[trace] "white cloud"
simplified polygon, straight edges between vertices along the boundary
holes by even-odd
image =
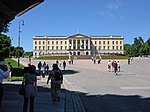
[[[120,9],[122,4],[121,0],[109,0],[111,1],[107,2],[103,5],[103,7],[99,13],[101,16],[108,16],[113,17],[117,16],[117,14]]]

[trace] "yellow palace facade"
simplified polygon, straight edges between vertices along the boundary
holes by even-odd
[[[88,36],[81,34],[74,34],[76,35],[66,36],[34,36],[33,39],[33,55],[34,59],[36,57],[54,55],[75,55],[73,56],[80,55],[106,55],[117,54],[121,55],[124,54],[124,37],[122,36]]]

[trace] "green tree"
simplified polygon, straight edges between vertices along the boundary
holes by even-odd
[[[149,55],[150,53],[150,36],[149,39],[145,42],[147,42],[147,44],[149,51]]]
[[[15,50],[15,56],[17,57],[19,57],[17,56],[22,57],[24,53],[23,47],[16,47]]]
[[[150,53],[150,37],[145,43],[142,38],[143,37],[137,37],[139,38],[134,38],[134,43],[130,45],[131,44],[124,44],[124,47],[125,55],[130,56],[136,56],[149,55]]]
[[[124,54],[128,56],[129,56],[130,52],[130,49],[131,45],[129,44],[124,44]]]
[[[9,57],[9,53],[11,44],[11,40],[10,37],[7,36],[3,34],[0,34],[0,60],[4,60],[5,58]]]
[[[144,42],[142,38],[143,37],[137,37],[139,38],[134,38],[134,44],[132,45],[133,47],[133,52],[134,56],[138,56],[141,55],[139,51],[139,50],[144,43]]]

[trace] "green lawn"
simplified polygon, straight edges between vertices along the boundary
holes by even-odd
[[[17,62],[14,60],[10,58],[6,58],[5,60],[5,64],[8,65],[8,62],[10,62],[13,68],[20,68],[23,69],[25,67],[21,64],[20,63],[20,67],[18,67],[18,62]]]

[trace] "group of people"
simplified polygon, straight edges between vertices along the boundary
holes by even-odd
[[[25,92],[24,95],[23,112],[27,112],[28,110],[28,102],[29,104],[29,108],[30,112],[34,112],[34,100],[37,93],[37,81],[36,70],[36,66],[34,65],[29,64],[28,67],[24,67],[23,72],[24,75],[23,78],[22,84],[24,87]],[[61,85],[63,82],[63,77],[62,72],[59,68],[57,64],[53,64],[52,67],[52,68],[51,72],[49,72],[47,81],[46,82],[48,85],[50,80],[51,80],[51,96],[53,101],[60,101]],[[8,78],[10,69],[9,67],[11,66],[6,66],[3,61],[0,61],[0,107],[2,103],[3,89],[3,85],[2,87],[3,80],[4,78]],[[7,64],[10,65],[10,63]]]
[[[48,74],[49,72],[49,68],[50,68],[47,62],[47,65],[46,62],[43,62],[43,65],[41,61],[39,61],[37,66],[40,76],[43,76],[41,77],[45,78],[45,74]],[[59,67],[63,66],[64,71],[66,68],[66,63],[65,59],[62,63],[61,60],[59,61],[60,60],[56,60],[56,63],[58,66]]]
[[[100,64],[101,62],[101,58],[96,59],[96,57],[92,57],[92,61],[95,65],[97,63]]]
[[[118,61],[113,61],[109,60],[108,63],[108,71],[111,72],[109,71],[114,71],[115,74],[117,74],[117,72],[120,72],[120,62]]]
[[[39,71],[40,77],[41,75],[44,79],[45,77],[46,72],[48,74],[49,69],[49,65],[47,64],[45,63],[47,62],[43,62],[43,65],[41,61],[40,60],[37,66]]]
[[[28,103],[30,100],[30,109],[29,107],[30,112],[34,112],[34,99],[37,93],[37,81],[36,70],[36,66],[34,65],[29,65],[28,67],[24,67],[23,71],[24,75],[24,76],[22,84],[24,84],[25,88],[24,101],[23,108],[23,112],[27,112],[28,108]],[[46,83],[49,84],[50,79],[51,81],[51,96],[53,101],[60,101],[61,85],[63,82],[63,77],[62,73],[57,64],[53,64],[52,66],[52,70],[51,71],[48,75],[48,78]]]
[[[28,107],[28,103],[30,100],[30,112],[34,112],[34,97],[36,96],[37,90],[37,77],[35,73],[36,69],[37,68],[33,65],[29,65],[29,67],[25,67],[23,71],[24,72],[24,76],[23,83],[25,86],[25,92],[24,99],[23,112],[27,112]],[[62,73],[57,64],[53,64],[51,72],[50,72],[46,83],[49,84],[50,79],[51,81],[51,96],[53,101],[60,101],[60,95],[61,85],[63,82],[63,77]]]
[[[60,68],[63,64],[63,68],[65,71],[66,67],[66,61],[64,60],[62,64],[61,60],[56,60],[56,63]]]

